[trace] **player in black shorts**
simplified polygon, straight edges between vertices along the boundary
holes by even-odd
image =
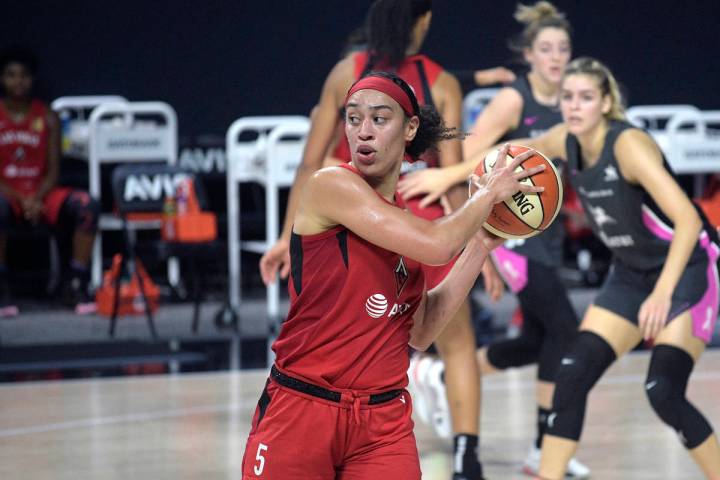
[[[566,159],[570,180],[580,199],[594,232],[613,253],[612,269],[597,297],[584,316],[578,335],[561,360],[546,434],[543,442],[540,478],[553,480],[562,478],[567,464],[576,450],[582,429],[588,393],[607,368],[619,357],[632,349],[643,339],[654,341],[645,387],[650,404],[661,420],[676,431],[680,440],[708,479],[720,479],[720,447],[711,425],[687,399],[686,390],[691,371],[710,339],[717,319],[720,288],[717,263],[720,252],[716,233],[678,185],[658,146],[647,133],[627,123],[616,82],[610,71],[596,59],[579,58],[569,64],[562,81],[560,104],[564,122],[538,138],[519,141],[551,157]]]

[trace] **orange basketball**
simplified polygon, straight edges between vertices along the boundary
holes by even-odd
[[[515,171],[521,171],[526,168],[530,168],[543,164],[547,165],[545,170],[528,178],[523,179],[522,183],[545,187],[544,191],[540,193],[526,193],[518,192],[510,198],[495,205],[484,225],[487,230],[498,236],[509,239],[522,239],[534,236],[542,232],[554,221],[562,205],[563,191],[562,181],[559,173],[551,161],[538,152],[524,161]],[[496,162],[500,150],[495,150],[486,157],[475,169],[475,173],[480,176],[492,170]],[[511,162],[513,158],[527,151],[529,147],[510,145],[508,152],[507,165]]]

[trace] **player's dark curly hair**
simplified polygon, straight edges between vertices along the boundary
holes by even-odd
[[[24,48],[18,47],[11,47],[2,50],[0,53],[0,72],[4,71],[7,66],[12,63],[17,63],[24,66],[33,76],[36,72],[38,63],[37,58],[32,52]]]
[[[366,20],[366,31],[368,43],[368,50],[370,54],[368,71],[372,69],[373,65],[384,64],[393,67],[398,66],[405,58],[407,49],[410,43],[413,29],[418,18],[432,9],[432,0],[376,0],[370,7]]]
[[[391,72],[379,71],[371,71],[363,77],[371,76],[382,77],[390,80],[401,88],[409,96],[413,110],[419,118],[420,122],[415,138],[406,147],[406,152],[412,157],[416,159],[428,150],[433,151],[437,151],[437,144],[442,140],[464,139],[467,134],[455,127],[451,128],[446,127],[445,123],[438,111],[433,106],[427,105],[420,106],[416,97],[411,87],[403,79]],[[409,118],[406,113],[406,122]]]

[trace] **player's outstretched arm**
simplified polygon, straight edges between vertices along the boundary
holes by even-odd
[[[417,217],[383,200],[360,176],[340,167],[332,167],[320,170],[312,176],[302,194],[294,228],[296,233],[306,235],[323,232],[337,225],[343,225],[370,243],[430,265],[445,264],[457,255],[467,242],[481,227],[493,206],[519,191],[528,192],[541,192],[542,188],[519,183],[524,178],[543,171],[543,166],[516,172],[516,167],[535,151],[529,151],[506,164],[504,155],[498,162],[494,170],[483,177],[483,184],[458,210],[433,222]]]
[[[411,331],[410,346],[421,351],[427,349],[434,341],[457,311],[468,295],[482,269],[490,251],[501,244],[504,240],[491,234],[480,228],[476,235],[471,239],[453,267],[444,280],[436,287],[428,292],[415,314],[413,327]]]

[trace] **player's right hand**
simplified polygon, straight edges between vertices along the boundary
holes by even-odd
[[[262,279],[266,286],[270,284],[276,280],[276,276],[279,270],[281,279],[287,278],[290,270],[290,260],[289,241],[281,238],[261,257],[259,266]]]
[[[543,171],[546,165],[540,165],[517,172],[516,169],[520,165],[527,159],[536,154],[536,151],[531,149],[519,155],[507,163],[507,155],[509,148],[509,144],[505,143],[498,153],[496,163],[492,170],[480,177],[478,183],[482,185],[494,195],[495,203],[499,203],[515,194],[519,191],[525,193],[538,193],[544,191],[544,187],[536,186],[520,182],[525,178]],[[476,180],[471,175],[471,181],[475,182]]]

